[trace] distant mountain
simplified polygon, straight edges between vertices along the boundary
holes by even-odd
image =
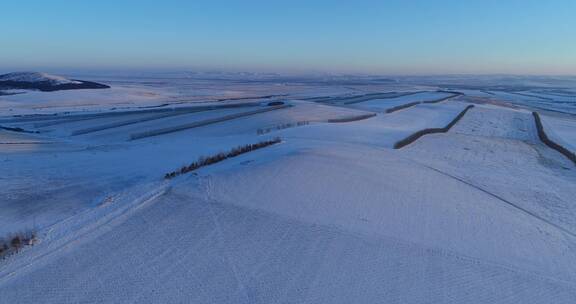
[[[87,81],[69,79],[59,76],[36,72],[17,72],[15,73],[11,73],[0,75],[0,89],[10,90],[19,89],[36,90],[48,92],[62,90],[87,89],[101,89],[110,88],[108,85]]]

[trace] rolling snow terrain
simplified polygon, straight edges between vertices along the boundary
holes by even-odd
[[[569,88],[539,85],[498,87],[488,79],[480,79],[481,87],[458,79],[401,78],[386,81],[348,78],[322,79],[277,78],[269,75],[193,75],[162,77],[87,77],[113,85],[109,90],[40,92],[0,96],[0,238],[27,231],[35,232],[36,242],[0,259],[0,303],[576,303],[576,165],[540,140],[532,111],[541,112],[543,126],[551,140],[575,152],[576,119]],[[200,159],[279,137],[282,142],[213,163],[168,180],[163,177]],[[395,144],[420,132],[424,134],[398,150]]]

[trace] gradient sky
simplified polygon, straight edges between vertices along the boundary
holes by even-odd
[[[2,1],[0,16],[0,69],[85,68],[163,68],[173,69],[206,68],[252,70],[353,72],[395,74],[493,73],[534,74],[576,74],[576,0],[441,0],[317,1],[284,0],[280,1],[164,0],[100,0],[96,1],[32,0]]]

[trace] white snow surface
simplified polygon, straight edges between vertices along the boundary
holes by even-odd
[[[135,107],[157,105],[162,103],[172,101],[171,97],[156,91],[148,89],[119,86],[104,90],[93,90],[89,89],[67,90],[52,92],[30,91],[24,94],[0,96],[0,112],[9,112],[15,114],[46,114],[57,113],[67,111],[109,111],[110,109],[122,107],[126,108]]]
[[[544,129],[548,137],[553,141],[561,145],[576,154],[576,120],[565,117],[552,116],[544,115],[540,115]]]
[[[40,242],[0,261],[0,303],[438,303],[574,303],[576,296],[576,169],[571,162],[539,142],[530,112],[491,105],[476,105],[448,133],[428,135],[401,149],[391,149],[394,143],[419,130],[445,126],[469,104],[459,101],[424,104],[362,120],[345,123],[327,123],[331,119],[364,115],[366,111],[290,100],[291,107],[135,141],[125,141],[130,133],[225,116],[253,108],[220,109],[158,118],[156,112],[81,118],[0,117],[6,125],[41,132],[37,134],[0,131],[0,188],[4,196],[0,203],[0,235],[37,228]],[[282,143],[235,157],[166,182],[161,176],[201,157],[278,136],[284,139]],[[107,125],[113,127],[74,137],[73,131]],[[565,122],[561,134],[574,134],[574,121]],[[303,121],[310,124],[283,129],[274,127]],[[260,128],[274,129],[268,134],[257,135]],[[141,118],[143,122],[121,125]]]

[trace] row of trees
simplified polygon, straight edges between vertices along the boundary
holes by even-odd
[[[227,152],[221,152],[215,155],[210,156],[206,157],[201,157],[196,161],[186,166],[181,167],[179,170],[175,171],[165,174],[164,179],[171,179],[178,176],[198,169],[202,167],[217,163],[229,158],[235,157],[242,154],[266,147],[272,145],[276,144],[281,142],[281,138],[277,137],[276,138],[260,142],[254,144],[250,144],[237,147]]]

